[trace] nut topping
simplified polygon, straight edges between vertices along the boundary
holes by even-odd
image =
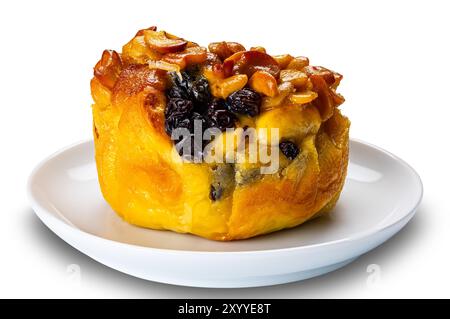
[[[185,49],[188,41],[178,38],[169,38],[166,33],[167,32],[161,31],[145,30],[143,31],[145,39],[148,46],[152,49],[162,54],[167,53],[171,53],[181,51]]]

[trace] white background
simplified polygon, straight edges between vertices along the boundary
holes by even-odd
[[[450,207],[449,203],[450,73],[450,8],[447,1],[422,1],[242,1],[114,1],[1,1],[0,8],[0,135],[1,140],[0,171],[0,297],[249,297],[450,297]],[[411,164],[423,178],[425,196],[416,216],[404,230],[385,244],[341,270],[303,282],[264,288],[223,290],[186,288],[143,281],[106,268],[71,248],[48,230],[35,216],[27,202],[25,188],[27,177],[38,161],[60,148],[77,141],[91,138],[91,122],[89,81],[92,75],[92,68],[104,48],[119,49],[138,29],[157,24],[162,29],[206,45],[210,42],[225,40],[242,42],[245,46],[262,45],[272,54],[290,53],[309,56],[312,64],[327,66],[345,75],[339,90],[347,99],[341,110],[352,119],[351,136],[371,142],[391,151]],[[377,287],[366,286],[367,268],[371,263],[381,266],[381,281]],[[67,268],[71,263],[81,266],[81,285],[72,284]]]

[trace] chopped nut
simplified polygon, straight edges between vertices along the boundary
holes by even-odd
[[[308,78],[307,74],[297,70],[288,69],[286,70],[282,70],[280,73],[280,78],[282,82],[290,82],[296,87],[303,87],[306,83],[308,79]]]
[[[332,94],[332,90],[328,86],[327,82],[325,80],[322,76],[313,73],[310,77],[312,83],[314,91],[318,93],[318,98],[313,101],[313,103],[320,113],[323,121],[328,120],[333,114],[335,106],[334,100]]]
[[[244,51],[245,51],[245,47],[240,44],[236,42],[228,42],[222,41],[224,42],[214,42],[209,44],[208,48],[210,52],[218,55],[220,59],[224,60],[230,56],[237,52]]]
[[[145,40],[148,46],[152,49],[162,54],[167,53],[172,53],[181,51],[185,49],[188,41],[179,38],[175,38],[163,31],[143,30]]]
[[[193,64],[198,64],[202,63],[206,61],[207,57],[206,49],[202,47],[190,47],[181,52],[173,53],[169,53],[164,55],[161,60],[165,61],[169,63],[180,65],[180,69],[184,69],[187,66]]]
[[[308,66],[304,68],[304,71],[309,75],[317,75],[322,77],[330,87],[331,86],[335,83],[335,76],[333,72],[328,69],[325,68],[320,66]]]
[[[300,56],[298,57],[293,58],[287,66],[286,68],[288,69],[301,70],[305,67],[309,65],[309,58]]]
[[[257,47],[252,47],[251,46],[250,51],[256,51],[264,53],[266,53],[266,49],[264,47],[260,46],[255,46]]]
[[[306,104],[311,102],[318,97],[318,94],[316,92],[312,91],[309,91],[305,92],[301,92],[293,93],[288,96],[290,102],[294,104]]]
[[[233,61],[226,61],[224,62],[213,65],[213,70],[216,74],[217,77],[224,78],[231,76],[233,72],[233,68],[234,64]]]
[[[286,69],[289,63],[294,59],[291,55],[287,54],[282,54],[284,55],[276,55],[272,57],[276,60],[280,67],[280,69]]]
[[[262,112],[265,111],[275,108],[281,105],[285,99],[290,93],[294,91],[294,87],[292,83],[290,82],[285,82],[278,85],[278,95],[277,95],[273,97],[264,97],[262,101],[261,110]]]
[[[99,80],[101,84],[109,89],[112,89],[118,78],[122,69],[122,64],[120,56],[116,51],[112,50],[104,50],[101,58],[94,68],[94,76]]]
[[[164,70],[170,72],[176,72],[181,78],[180,70],[180,66],[176,64],[169,63],[164,61],[161,61],[149,60],[148,63],[150,69],[157,69]]]
[[[157,27],[155,26],[151,26],[151,27],[144,29],[139,30],[136,34],[135,37],[142,36],[144,35],[144,31],[148,30],[157,31]]]
[[[233,72],[240,74],[246,74],[250,77],[257,71],[262,70],[272,74],[275,78],[279,78],[280,69],[279,65],[274,58],[267,54],[257,51],[246,51],[242,52],[238,52],[234,54],[225,60],[225,64],[229,61],[233,61],[234,65]]]
[[[251,77],[249,81],[249,86],[257,92],[265,95],[266,96],[273,97],[278,94],[278,90],[277,83],[276,79],[269,73],[265,71],[256,71]]]
[[[161,58],[161,54],[151,49],[146,45],[145,40],[143,35],[138,35],[124,45],[122,49],[122,57],[125,63],[128,64],[136,63],[141,64],[145,64],[149,59],[158,60]]]
[[[335,90],[335,88],[336,90],[341,81],[343,77],[342,75],[336,72],[333,72],[334,78],[334,82],[331,86],[331,88]]]
[[[214,68],[214,66],[205,66],[202,70],[202,72],[203,76],[207,79],[209,83],[214,83],[222,79],[223,79],[223,77],[221,73],[216,71]]]
[[[225,79],[219,80],[211,84],[211,92],[215,97],[224,99],[228,97],[232,93],[241,89],[247,84],[248,78],[245,74],[238,74]]]

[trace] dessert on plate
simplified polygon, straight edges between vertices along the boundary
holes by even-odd
[[[336,90],[342,78],[340,74],[323,67],[311,66],[307,57],[286,54],[271,55],[262,47],[247,48],[237,42],[213,42],[207,48],[153,27],[140,31],[118,52],[106,49],[94,68],[94,76],[91,83],[95,156],[100,186],[105,199],[116,213],[129,223],[144,227],[193,234],[211,239],[224,241],[247,238],[299,225],[313,218],[329,212],[335,206],[344,184],[347,169],[349,146],[349,120],[337,109],[345,100]]]

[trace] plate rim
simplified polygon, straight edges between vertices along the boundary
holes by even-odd
[[[280,253],[311,250],[319,248],[324,248],[349,242],[357,241],[364,238],[368,238],[395,226],[404,220],[413,217],[423,198],[423,183],[420,176],[414,168],[400,157],[374,144],[355,138],[350,138],[350,146],[354,143],[370,147],[388,156],[399,163],[411,172],[413,177],[417,182],[419,194],[411,206],[406,209],[407,213],[388,223],[381,226],[375,225],[371,228],[357,233],[349,237],[319,243],[300,246],[281,248],[254,250],[232,251],[203,251],[148,247],[135,244],[121,242],[99,236],[85,231],[75,226],[60,213],[57,208],[54,208],[59,217],[57,217],[41,204],[34,194],[33,187],[33,183],[40,170],[50,161],[60,156],[67,151],[85,144],[93,143],[93,139],[85,139],[68,145],[42,159],[32,170],[28,178],[26,186],[27,197],[32,209],[39,218],[51,231],[56,232],[47,222],[47,218],[72,233],[102,242],[109,245],[118,245],[126,248],[142,250],[149,252],[162,253],[197,255],[208,255],[212,254],[229,256],[234,255],[252,255]],[[58,237],[66,241],[66,240],[57,233]]]

